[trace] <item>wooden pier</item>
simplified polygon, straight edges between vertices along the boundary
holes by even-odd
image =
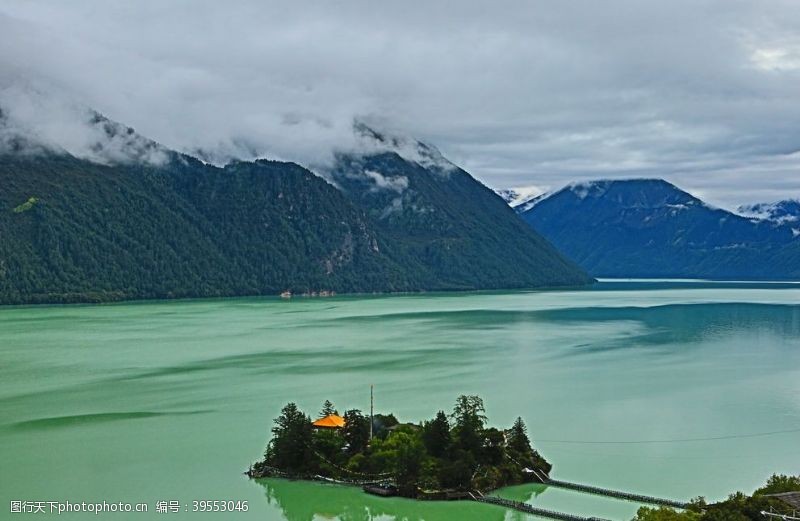
[[[646,495],[609,489],[595,486],[576,483],[553,479],[541,472],[533,470],[532,473],[538,481],[548,486],[563,488],[591,494],[599,495],[641,503],[685,509],[689,506],[688,503]]]
[[[591,517],[586,517],[550,510],[539,508],[526,503],[510,500],[494,496],[473,495],[472,499],[478,502],[492,504],[534,515],[560,521],[608,521],[601,518]]]

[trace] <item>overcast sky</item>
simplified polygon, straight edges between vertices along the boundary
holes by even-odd
[[[170,147],[233,156],[261,155],[312,164],[326,160],[333,148],[348,146],[354,116],[396,129],[437,145],[449,158],[492,187],[535,185],[552,189],[571,181],[616,177],[663,177],[721,206],[800,196],[800,1],[631,1],[409,2],[123,1],[0,0],[0,79],[21,78],[62,91]]]

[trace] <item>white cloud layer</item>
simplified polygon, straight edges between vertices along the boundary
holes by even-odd
[[[553,186],[600,177],[662,177],[724,206],[800,195],[800,3],[794,0],[754,2],[737,0],[653,2],[623,1],[430,3],[209,1],[4,0],[0,6],[0,80],[21,79],[55,88],[167,146],[215,160],[265,156],[313,165],[328,162],[334,149],[359,146],[351,128],[354,118],[396,129],[437,145],[445,155],[493,187],[533,185]],[[71,138],[53,121],[53,140]]]
[[[77,157],[104,164],[143,162],[159,165],[168,161],[168,151],[162,146],[138,134],[131,128],[109,119],[81,104],[65,99],[60,91],[51,92],[30,84],[14,82],[8,85],[0,85],[0,152],[12,151],[27,153],[38,153],[44,150],[65,151]]]

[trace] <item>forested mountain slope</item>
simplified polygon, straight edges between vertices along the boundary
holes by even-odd
[[[410,206],[401,218],[376,212],[368,194],[358,198],[351,186],[336,186],[297,164],[268,161],[236,162],[222,168],[161,148],[102,118],[103,132],[137,144],[136,157],[106,164],[75,157],[63,151],[33,147],[22,139],[12,142],[0,156],[0,303],[76,302],[150,298],[200,297],[323,292],[378,292],[559,286],[586,283],[591,279],[523,224],[494,194],[460,170],[438,180],[421,165],[387,154],[363,159],[371,169],[401,169],[412,180],[417,207]],[[159,155],[157,162],[137,160],[142,153]]]

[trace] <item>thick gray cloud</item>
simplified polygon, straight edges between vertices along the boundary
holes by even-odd
[[[605,177],[661,176],[715,203],[726,206],[800,195],[800,1],[787,1],[557,2],[296,2],[112,1],[4,0],[0,5],[0,79],[23,77],[41,88],[62,91],[169,147],[219,158],[264,155],[313,165],[325,162],[333,149],[354,146],[351,124],[355,116],[435,143],[445,155],[493,187],[529,185],[554,188],[571,181]]]

